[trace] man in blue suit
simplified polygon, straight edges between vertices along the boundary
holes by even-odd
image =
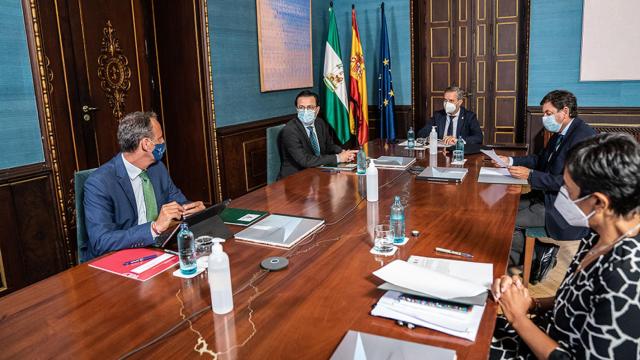
[[[482,144],[483,140],[483,134],[475,113],[461,106],[465,95],[464,91],[460,88],[456,86],[451,86],[445,89],[444,98],[444,109],[436,112],[423,128],[418,131],[418,137],[426,139],[429,135],[433,126],[437,127],[438,139],[442,139],[445,144],[450,145],[455,144],[458,137],[462,137],[467,144]]]
[[[564,90],[554,90],[547,94],[540,103],[544,114],[542,120],[544,128],[553,134],[545,148],[537,154],[533,155],[512,158],[501,156],[502,160],[509,165],[509,172],[514,178],[527,179],[533,190],[521,198],[519,209],[517,215],[510,257],[510,265],[521,265],[525,242],[524,229],[528,227],[545,227],[548,234],[551,238],[558,240],[571,240],[580,239],[588,234],[588,229],[570,226],[555,208],[554,203],[560,188],[563,184],[563,175],[566,156],[571,148],[577,143],[596,134],[595,130],[578,117],[577,100],[573,94]],[[554,265],[558,248],[550,246],[545,247],[540,244],[536,244],[536,255],[537,259],[532,271],[534,282],[541,280]]]
[[[84,186],[84,201],[85,221],[89,239],[86,254],[88,259],[99,256],[107,252],[121,249],[154,245],[157,236],[169,228],[172,222],[204,209],[202,201],[189,203],[185,197],[172,181],[164,164],[160,161],[165,151],[164,137],[156,114],[151,112],[135,112],[126,115],[119,123],[117,138],[122,152],[100,167],[90,175]]]

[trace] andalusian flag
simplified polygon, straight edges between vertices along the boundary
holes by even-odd
[[[349,121],[351,134],[355,134],[356,123],[358,132],[357,136],[359,144],[362,145],[368,142],[368,106],[367,95],[366,76],[363,52],[356,19],[355,5],[352,5],[352,38],[350,64],[350,87],[349,110]]]
[[[327,120],[334,130],[339,141],[343,143],[347,142],[350,137],[350,133],[348,115],[348,105],[346,84],[344,80],[344,70],[341,58],[341,51],[337,27],[334,12],[331,4],[329,11],[329,30],[326,44],[324,64],[325,104],[324,108]]]

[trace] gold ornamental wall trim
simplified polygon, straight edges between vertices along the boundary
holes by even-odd
[[[114,117],[118,120],[124,115],[125,101],[128,92],[131,86],[131,70],[127,57],[123,55],[116,32],[110,21],[108,19],[106,25],[103,31],[103,36],[101,44],[101,54],[98,58],[98,77],[101,81],[100,84],[107,97],[111,109]]]

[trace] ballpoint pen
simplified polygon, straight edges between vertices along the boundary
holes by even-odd
[[[124,262],[123,265],[126,266],[149,260],[153,259],[157,257],[157,255],[153,254],[155,255],[151,255],[136,259]]]
[[[473,258],[473,256],[472,254],[456,251],[443,248],[436,247],[435,250],[437,252],[460,256],[468,258]]]

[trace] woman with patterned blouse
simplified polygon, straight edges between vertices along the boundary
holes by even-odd
[[[503,276],[495,281],[492,287],[493,296],[500,305],[505,317],[498,318],[490,353],[490,359],[526,359],[536,357],[542,359],[640,359],[640,240],[632,238],[640,231],[640,146],[633,137],[625,134],[601,134],[576,145],[569,155],[564,172],[564,185],[554,205],[569,224],[576,226],[589,226],[594,233],[582,240],[579,248],[555,297],[542,299],[533,299],[518,277]]]

